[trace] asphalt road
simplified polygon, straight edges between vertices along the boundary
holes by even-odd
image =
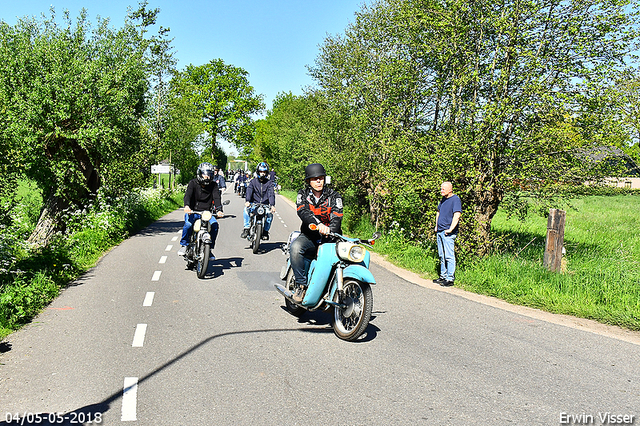
[[[362,342],[343,342],[333,334],[328,312],[311,312],[298,319],[285,311],[283,299],[273,288],[285,259],[279,247],[299,224],[294,208],[279,198],[270,240],[262,245],[264,251],[254,256],[246,240],[240,240],[242,199],[232,193],[223,196],[231,201],[221,222],[214,260],[202,281],[176,254],[182,222],[182,211],[173,212],[107,253],[98,265],[73,284],[28,326],[8,337],[0,346],[0,425],[19,424],[26,417],[32,424],[247,425],[512,425],[611,424],[640,423],[640,344],[567,326],[470,300],[459,291],[419,286],[374,263],[370,269],[375,277],[373,319]]]

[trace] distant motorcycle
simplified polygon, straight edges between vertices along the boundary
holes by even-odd
[[[211,231],[211,225],[209,222],[212,216],[217,213],[217,209],[214,204],[211,211],[194,211],[193,213],[200,216],[194,223],[188,245],[184,256],[187,262],[187,268],[190,269],[196,268],[197,277],[201,279],[205,277],[208,267],[209,261],[211,254],[211,246],[212,242],[210,233]],[[228,205],[231,201],[225,200],[222,205]]]
[[[263,235],[264,228],[266,224],[266,217],[271,207],[267,204],[253,203],[249,206],[250,216],[250,224],[249,233],[247,237],[248,241],[251,243],[251,247],[254,254],[258,252]]]
[[[353,341],[359,338],[366,329],[371,317],[373,302],[371,285],[376,283],[369,269],[370,255],[364,245],[373,245],[375,240],[381,236],[377,231],[370,240],[353,239],[334,233],[329,234],[337,242],[321,244],[318,249],[317,258],[309,262],[307,278],[308,287],[300,305],[294,302],[292,298],[296,287],[295,280],[289,257],[281,271],[280,278],[285,281],[285,285],[275,284],[276,289],[284,296],[287,308],[294,316],[299,316],[306,310],[328,310],[333,308],[334,314],[333,328],[336,335],[345,341]],[[288,241],[283,247],[283,252],[288,255],[291,243],[301,233],[297,231],[291,234]],[[312,230],[316,225],[309,225]]]
[[[247,184],[246,182],[239,182],[238,185],[238,194],[240,197],[245,198],[246,194]]]

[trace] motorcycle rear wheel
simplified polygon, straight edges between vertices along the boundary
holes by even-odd
[[[198,254],[197,269],[197,275],[200,279],[204,278],[207,272],[211,250],[210,249],[210,244],[206,243],[201,245],[201,253]]]
[[[371,316],[373,304],[372,290],[369,284],[355,280],[346,280],[343,285],[344,298],[335,301],[347,306],[344,308],[334,307],[334,319],[333,326],[335,334],[341,339],[348,341],[353,341],[359,338],[366,329],[369,323]]]
[[[285,303],[286,307],[291,314],[297,317],[301,316],[304,313],[306,309],[298,305],[293,303],[285,297]],[[292,269],[290,268],[286,278],[285,287],[288,290],[292,293],[295,293],[297,287],[295,283],[295,276]]]
[[[252,248],[254,255],[258,252],[260,244],[262,237],[262,230],[263,232],[262,224],[261,222],[257,222],[255,226],[255,233],[254,238],[252,241]]]

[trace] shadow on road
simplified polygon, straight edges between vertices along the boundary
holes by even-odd
[[[267,253],[277,249],[280,251],[284,243],[282,242],[261,242],[259,249],[258,248],[259,253]],[[248,246],[244,248],[247,250],[251,250],[251,246]]]
[[[24,425],[42,425],[46,426],[59,425],[69,425],[103,423],[94,421],[97,415],[101,418],[112,406],[114,403],[122,398],[123,389],[118,389],[106,398],[98,403],[85,406],[69,412],[63,413],[42,413],[39,419],[32,415],[22,418],[23,413],[7,413],[4,419],[0,422],[0,426],[8,426],[17,424]],[[281,329],[274,329],[252,330],[230,332],[213,335],[203,340],[169,361],[168,361],[138,380],[139,385],[170,367],[213,341],[217,339],[239,335],[264,333],[299,332],[324,333],[332,330],[328,329],[307,328],[293,329],[279,328]]]
[[[333,332],[332,324],[333,322],[333,310],[327,312],[323,311],[305,311],[301,316],[296,319],[299,324],[306,324],[314,326],[327,326],[322,328],[306,329],[304,330],[308,332],[319,333],[329,333]],[[381,330],[371,323],[376,317],[372,315],[369,323],[364,333],[355,341],[350,343],[362,343],[372,341],[377,336],[377,332]],[[289,313],[289,312],[286,306],[282,305],[281,307],[285,312]]]
[[[0,342],[0,353],[4,353],[9,352],[12,348],[12,347],[11,343],[7,342]]]
[[[163,233],[176,233],[183,228],[184,224],[184,220],[159,219],[147,227],[139,231],[132,235],[151,236]]]
[[[206,279],[213,279],[223,275],[225,270],[229,270],[233,268],[237,268],[241,267],[243,262],[244,258],[240,257],[235,257],[231,258],[217,258],[214,260],[210,260],[205,278]]]

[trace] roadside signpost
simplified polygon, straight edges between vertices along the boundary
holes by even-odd
[[[173,180],[172,176],[176,174],[177,171],[172,164],[157,164],[151,166],[151,173],[158,175],[157,181],[157,185],[160,186],[160,174],[169,174],[169,186],[171,189]]]

